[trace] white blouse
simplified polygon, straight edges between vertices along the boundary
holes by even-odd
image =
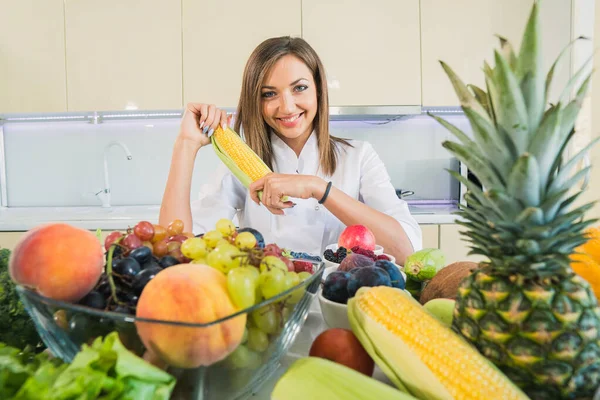
[[[253,202],[248,191],[225,166],[221,164],[213,183],[202,188],[199,198],[191,202],[191,208],[193,223],[193,233],[198,234],[215,229],[215,224],[220,218],[237,219],[240,227],[251,227],[261,232],[265,239],[265,243],[276,243],[279,247],[318,255],[322,253],[327,245],[336,243],[345,225],[315,199],[290,198],[297,206],[285,210],[285,215],[273,215],[263,206]],[[293,150],[275,134],[271,134],[274,157],[273,170],[278,173],[316,175],[333,184],[337,189],[375,209],[393,217],[400,223],[416,251],[422,249],[422,234],[419,225],[411,214],[405,201],[398,198],[385,166],[369,142],[353,140],[348,141],[355,147],[340,145],[337,167],[335,173],[329,177],[318,171],[319,157],[316,135],[313,131],[298,158]]]

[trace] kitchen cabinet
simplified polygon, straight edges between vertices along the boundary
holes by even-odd
[[[446,256],[446,265],[458,261],[470,261],[477,262],[485,260],[485,257],[477,255],[468,255],[470,243],[464,241],[462,236],[459,232],[467,229],[457,224],[444,224],[439,226],[440,231],[439,242],[439,247]]]
[[[232,0],[224,2],[217,0],[183,0],[183,92],[184,104],[191,102],[201,102],[215,104],[220,107],[237,107],[245,64],[255,47],[267,38],[288,35],[298,37],[301,33],[301,0]]]
[[[25,233],[26,232],[0,232],[0,249],[2,248],[6,248],[12,251],[16,245],[18,241]]]
[[[181,25],[181,3],[168,0],[130,0],[126,1],[112,0],[99,1],[93,0],[65,0],[65,16],[68,102],[68,111],[83,110],[164,109],[178,109],[182,107]]]
[[[59,112],[67,110],[65,66],[65,56],[63,0],[9,0],[1,3],[3,17],[0,27],[0,113],[45,112]]]
[[[366,3],[361,0],[302,0],[302,35],[320,56],[327,72],[330,106],[342,106],[417,105],[421,104],[421,84],[419,0],[372,0]]]
[[[422,238],[423,248],[439,248],[439,225],[421,225],[422,234]]]
[[[421,0],[421,32],[423,99],[423,106],[456,106],[460,104],[447,76],[440,65],[439,60],[445,61],[465,83],[471,83],[485,89],[482,67],[484,59],[493,66],[494,49],[499,49],[499,42],[496,34],[506,37],[518,52],[523,31],[534,1],[512,0],[459,0],[453,1]],[[571,32],[571,0],[546,0],[541,2],[540,11],[543,41],[544,72],[548,70],[562,49],[570,42]],[[551,98],[555,98],[568,79],[570,72],[569,57],[564,57],[562,62],[556,69]]]

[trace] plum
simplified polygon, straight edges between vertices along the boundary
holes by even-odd
[[[351,278],[348,280],[347,287],[348,296],[353,298],[357,291],[361,287],[368,287],[385,286],[392,287],[391,279],[387,271],[382,268],[371,266],[361,268],[353,274],[351,274]]]
[[[355,268],[371,267],[374,266],[374,260],[364,255],[351,253],[346,256],[342,261],[338,269],[340,271],[349,271]]]
[[[328,275],[323,285],[323,297],[331,301],[339,303],[346,304],[349,297],[347,289],[348,282],[352,276],[349,272],[341,271],[334,271]]]
[[[390,261],[384,260],[379,260],[375,262],[375,266],[384,269],[389,275],[391,280],[392,286],[401,289],[405,289],[405,282],[404,278],[399,269],[395,264]]]

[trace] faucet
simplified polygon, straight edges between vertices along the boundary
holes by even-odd
[[[127,160],[132,160],[132,156],[129,150],[125,144],[119,141],[112,141],[105,146],[104,153],[104,189],[99,191],[95,195],[102,201],[102,207],[107,208],[111,207],[110,203],[111,199],[111,193],[109,180],[108,163],[108,152],[112,146],[119,146],[122,148],[126,155]]]

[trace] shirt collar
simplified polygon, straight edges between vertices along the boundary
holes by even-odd
[[[284,173],[316,174],[319,166],[319,155],[317,135],[313,129],[299,156],[296,156],[295,152],[280,138],[272,130],[270,134],[271,143],[273,151],[275,172]]]

